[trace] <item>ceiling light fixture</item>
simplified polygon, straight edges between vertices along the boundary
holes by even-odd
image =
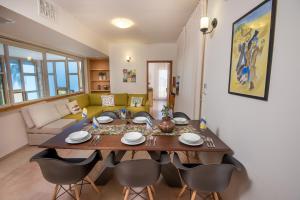
[[[134,25],[134,22],[132,20],[125,18],[116,18],[112,20],[111,23],[115,26],[119,28],[124,29],[129,28]]]

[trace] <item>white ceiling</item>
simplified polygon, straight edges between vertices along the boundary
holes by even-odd
[[[196,6],[199,0],[90,0],[86,1],[82,0],[53,0],[61,7],[97,33],[102,37],[110,42],[133,42],[154,43],[175,42],[178,36],[186,22]],[[121,17],[128,18],[134,21],[135,25],[128,29],[119,29],[115,27],[110,23],[112,19],[117,17]]]

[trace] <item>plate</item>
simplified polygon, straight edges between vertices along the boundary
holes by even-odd
[[[82,140],[77,141],[73,140],[68,137],[65,139],[65,142],[71,144],[78,144],[83,143],[91,139],[92,137],[91,133],[90,135],[89,133],[88,137],[87,137]]]
[[[139,140],[134,142],[130,142],[128,141],[123,137],[122,136],[121,141],[123,144],[130,145],[138,145],[144,143],[146,141],[146,137],[145,136],[141,136],[143,137]]]
[[[193,146],[198,146],[203,144],[204,142],[202,138],[196,143],[190,143],[186,141],[180,136],[179,138],[178,138],[180,142],[186,145]]]
[[[185,125],[189,124],[189,120],[185,119],[187,118],[175,117],[177,118],[173,118],[172,121],[177,125]]]
[[[147,118],[145,117],[135,117],[132,121],[135,123],[139,124],[143,124],[147,122]]]
[[[129,133],[125,133],[123,137],[124,137],[126,141],[130,142],[134,142],[139,141],[142,137],[143,136],[142,133],[138,132],[127,132]]]
[[[106,116],[101,116],[97,118],[96,118],[99,123],[103,124],[112,122],[114,120],[110,117]]]
[[[197,143],[201,138],[200,136],[194,133],[183,133],[181,136],[181,138],[190,143]]]
[[[79,141],[84,139],[90,134],[86,131],[76,131],[78,132],[74,132],[70,134],[69,134],[68,138],[72,139],[70,140]]]

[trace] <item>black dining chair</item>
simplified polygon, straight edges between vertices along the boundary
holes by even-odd
[[[223,159],[221,164],[213,164],[205,165],[199,164],[195,165],[191,164],[182,164],[177,153],[175,153],[173,162],[178,169],[180,173],[182,179],[185,184],[179,194],[178,198],[182,196],[186,189],[189,189],[193,191],[192,193],[191,200],[193,200],[196,198],[197,192],[206,192],[212,194],[215,200],[219,200],[218,192],[222,192],[226,189],[230,182],[232,174],[234,170],[240,171],[243,169],[243,165],[237,160],[232,156],[228,155],[224,155]]]
[[[116,161],[115,152],[111,152],[107,158],[105,164],[106,162],[106,167],[114,168],[114,173],[119,183],[124,187],[123,192],[124,196],[124,200],[128,200],[130,193],[132,193],[135,195],[134,198],[141,195],[146,189],[150,200],[153,200],[153,195],[155,192],[153,184],[154,185],[159,178],[161,170],[161,164],[153,159],[142,159],[136,160]],[[144,190],[137,192],[132,188],[140,187]]]
[[[113,119],[119,119],[119,117],[115,112],[111,111],[107,111],[103,112],[99,115],[102,116],[107,116]]]
[[[173,118],[177,117],[181,117],[187,119],[187,120],[191,120],[189,116],[186,114],[182,112],[174,112],[173,114]]]
[[[152,120],[154,120],[154,117],[150,114],[149,113],[144,111],[141,111],[133,114],[133,118],[138,117],[147,117],[151,119]]]
[[[66,193],[70,195],[74,199],[79,200],[81,188],[78,187],[88,182],[98,194],[99,190],[92,180],[88,175],[98,161],[102,159],[101,155],[97,150],[87,158],[63,158],[58,155],[55,149],[47,149],[33,156],[30,161],[34,161],[38,163],[45,179],[50,182],[55,184],[55,190],[52,199],[54,200]],[[73,189],[75,192],[75,198],[72,192]],[[70,186],[66,189],[65,185]]]

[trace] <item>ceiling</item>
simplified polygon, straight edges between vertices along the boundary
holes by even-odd
[[[10,23],[6,24],[4,23],[0,23],[0,35],[2,35],[11,38],[15,38],[19,40],[24,41],[35,44],[55,50],[67,53],[78,56],[87,57],[91,57],[100,58],[107,57],[106,55],[88,46],[57,32],[56,31],[45,26],[21,15],[6,8],[0,5],[0,18],[8,19],[12,19],[16,23]]]
[[[91,0],[87,1],[79,0],[54,0],[56,4],[57,4],[87,26],[97,33],[102,37],[110,42],[133,42],[154,43],[175,42],[183,27],[196,6],[199,0]],[[112,19],[118,17],[129,18],[136,24],[128,29],[121,29],[117,28],[110,23]]]

